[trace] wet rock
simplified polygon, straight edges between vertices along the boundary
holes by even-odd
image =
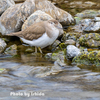
[[[61,21],[61,24],[65,25],[69,25],[75,23],[75,21],[73,17],[67,12],[55,6],[54,7],[54,3],[53,5],[50,1],[44,0],[35,0],[36,8],[38,10],[44,11],[45,12],[50,15],[55,19],[57,19],[60,23]]]
[[[72,39],[67,40],[65,41],[65,45],[75,45],[77,43]]]
[[[85,10],[80,13],[77,13],[75,16],[83,18],[93,18],[100,15],[100,10]]]
[[[8,34],[12,32],[15,32],[20,31],[23,23],[29,15],[31,15],[34,11],[35,7],[35,3],[31,0],[27,0],[22,4],[16,4],[16,5],[9,8],[3,13],[0,19],[0,31],[2,34],[3,35]]]
[[[73,45],[68,45],[67,48],[66,52],[67,52],[66,58],[71,59],[80,54],[80,49],[79,49]]]
[[[97,4],[95,2],[87,1],[86,2],[82,1],[72,1],[74,2],[70,2],[70,7],[73,8],[91,8],[97,6]]]
[[[52,55],[51,59],[55,61],[57,65],[61,66],[62,67],[66,66],[65,59],[65,52],[63,51],[59,51],[55,53],[52,53]]]
[[[84,19],[79,22],[79,24],[74,26],[73,28],[75,31],[82,32],[100,32],[100,17],[96,17],[93,19]]]
[[[0,38],[0,52],[1,54],[7,45],[4,40]]]
[[[7,55],[13,55],[11,56],[17,55],[17,45],[15,44],[13,45],[9,46],[11,47],[6,48],[5,53]]]
[[[97,19],[96,17],[93,21],[92,19],[88,26],[83,29],[83,31],[88,32],[100,32],[100,21],[98,20],[100,20],[99,16]]]
[[[89,26],[90,23],[92,23],[92,19],[84,19],[80,21],[79,24],[75,25],[73,28],[74,31],[77,32],[81,32],[79,33],[83,32],[84,29]]]
[[[84,52],[85,51],[82,52],[77,56],[74,58],[73,58],[72,62],[75,64],[82,65],[80,64],[87,65],[91,65],[92,67],[92,65],[96,66],[100,66],[100,51],[92,51],[90,52],[86,51]]]
[[[22,27],[22,31],[23,30],[29,26],[37,22],[46,21],[52,19],[54,19],[48,14],[47,14],[44,12],[40,10],[37,10],[37,11],[30,15],[24,23]]]
[[[79,42],[80,45],[88,47],[94,47],[95,48],[100,47],[100,35],[97,33],[88,33],[90,34],[86,34],[80,37]]]
[[[68,32],[64,34],[62,40],[62,41],[71,40],[76,41],[81,35],[81,33],[77,32]]]
[[[55,42],[51,45],[47,47],[48,52],[50,49],[52,52],[59,48],[59,46],[61,42],[59,40],[55,40]]]
[[[0,0],[0,15],[7,9],[12,6],[15,5],[14,1],[12,0]]]

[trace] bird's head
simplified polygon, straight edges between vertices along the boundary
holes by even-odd
[[[50,19],[52,20],[48,20],[49,23],[54,26],[59,30],[59,35],[62,35],[63,33],[63,28],[61,24],[56,20],[54,19]]]

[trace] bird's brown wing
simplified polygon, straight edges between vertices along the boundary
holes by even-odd
[[[36,23],[28,27],[24,30],[19,32],[13,33],[8,34],[8,36],[16,36],[24,38],[28,40],[31,40],[36,39],[42,36],[45,32],[45,28],[43,24],[44,23]]]
[[[32,26],[29,27],[22,32],[22,36],[20,37],[26,38],[24,39],[31,40],[36,39],[42,36],[45,32],[45,28],[42,26],[41,25],[37,26],[35,25],[34,27]]]

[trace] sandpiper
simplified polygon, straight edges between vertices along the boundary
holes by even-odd
[[[33,24],[25,29],[25,30],[19,32],[7,34],[9,36],[16,36],[20,38],[23,42],[31,46],[35,46],[35,52],[37,52],[37,46],[40,52],[41,54],[42,52],[42,50],[41,49],[46,47],[52,44],[57,38],[61,32],[63,32],[62,26],[61,25],[57,20],[53,19],[52,20],[44,21]],[[60,26],[62,27],[59,27]]]

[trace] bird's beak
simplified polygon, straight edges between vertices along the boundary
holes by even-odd
[[[58,29],[64,29],[62,27],[56,26]]]

